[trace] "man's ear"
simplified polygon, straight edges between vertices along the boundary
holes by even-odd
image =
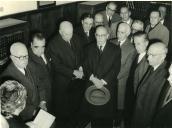
[[[85,21],[81,20],[82,26],[83,24],[83,22]]]
[[[107,34],[107,40],[109,38],[109,34]]]
[[[62,34],[61,30],[59,30],[60,36]]]
[[[129,16],[131,16],[131,11],[129,11]]]

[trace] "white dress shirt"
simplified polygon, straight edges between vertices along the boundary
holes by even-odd
[[[47,61],[44,54],[42,54],[41,57],[45,63],[46,65],[47,63]]]
[[[146,54],[146,51],[140,54],[139,55],[138,60],[138,64]]]

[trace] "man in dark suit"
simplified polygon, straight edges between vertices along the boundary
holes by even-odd
[[[125,101],[125,106],[126,121],[129,121],[128,123],[130,123],[131,118],[134,106],[136,90],[137,90],[138,85],[142,79],[145,74],[147,70],[149,65],[147,61],[146,54],[147,48],[149,41],[146,33],[141,31],[139,31],[135,33],[133,37],[134,38],[134,42],[137,53],[137,54],[131,66],[130,73],[127,81]],[[126,123],[126,125],[129,125],[127,122]]]
[[[83,47],[84,48],[88,46],[94,39],[94,35],[92,27],[93,27],[93,19],[92,15],[88,13],[84,13],[81,18],[81,23],[82,25],[76,28],[74,32],[80,39],[81,40],[80,42]]]
[[[86,110],[87,111],[91,121],[91,127],[94,128],[112,128],[113,126],[113,119],[115,115],[116,117],[117,97],[117,76],[119,72],[120,68],[120,64],[121,54],[119,46],[115,46],[115,45],[107,41],[108,37],[108,33],[106,28],[102,26],[99,26],[96,30],[96,43],[92,44],[88,47],[88,54],[85,61],[84,66],[84,75],[86,76],[87,82],[86,86],[88,87],[92,86],[96,86],[96,88],[100,88],[100,90],[103,86],[107,88],[110,92],[110,97],[111,95],[110,101],[109,101],[104,105],[97,106],[90,104],[86,101],[84,106]]]
[[[39,106],[43,108],[44,110],[44,107],[39,105],[41,105],[40,99],[42,92],[38,92],[41,90],[39,88],[37,76],[35,74],[35,68],[33,64],[29,66],[28,63],[28,52],[26,46],[23,44],[18,42],[13,44],[12,45],[10,48],[10,53],[11,53],[10,57],[12,61],[12,62],[7,68],[1,75],[1,80],[5,80],[12,79],[19,81],[20,83],[26,87],[27,93],[27,101],[25,109],[21,112],[20,117],[21,115],[22,119],[26,121],[29,120],[33,119],[35,113]],[[43,98],[42,100],[44,100]]]
[[[169,76],[164,86],[163,87],[162,91],[161,91],[159,103],[159,108],[153,119],[151,128],[171,128],[172,126],[172,65],[171,63],[169,70]]]
[[[117,7],[116,3],[112,2],[109,2],[108,4],[107,2],[106,9],[105,11],[99,12],[103,15],[104,23],[104,24],[109,33],[110,34],[112,29],[111,30],[111,25],[120,21],[121,21],[121,16],[120,18],[119,14],[116,13]],[[110,36],[109,34],[109,39],[111,39],[111,34]]]
[[[36,72],[39,77],[39,81],[41,86],[42,92],[45,97],[46,101],[44,102],[41,103],[46,105],[42,105],[44,106],[49,110],[47,111],[51,111],[51,86],[52,82],[51,77],[52,77],[51,72],[51,66],[50,64],[51,58],[47,57],[44,52],[45,50],[46,41],[44,36],[39,32],[37,32],[33,34],[32,37],[31,47],[28,52],[29,54],[29,65],[30,63],[30,62],[35,64],[36,68]]]
[[[131,16],[131,12],[129,8],[126,6],[122,6],[120,10],[120,14],[121,20],[119,20],[119,21],[112,24],[111,27],[111,36],[110,34],[111,38],[115,38],[117,37],[116,33],[117,34],[118,25],[122,22],[127,23],[131,28],[131,26],[133,22],[133,19],[129,16]]]
[[[80,95],[82,91],[81,89],[85,86],[79,84],[79,86],[75,85],[77,84],[72,84],[72,81],[76,79],[80,79],[83,77],[83,73],[81,65],[82,61],[82,47],[80,43],[78,38],[74,35],[73,34],[73,28],[72,24],[68,21],[64,21],[60,23],[59,30],[59,35],[54,36],[54,37],[49,43],[48,50],[47,52],[50,56],[52,60],[51,62],[52,66],[53,74],[53,86],[52,84],[53,92],[53,107],[57,120],[57,127],[62,128],[66,128],[70,119],[74,118],[74,115],[76,115],[75,111],[78,111],[70,108],[76,107],[75,108],[78,106],[73,106],[77,104],[82,96]],[[75,102],[70,101],[72,97],[77,94],[77,102],[75,98],[71,100],[75,100]],[[74,90],[74,93],[70,92]],[[70,95],[71,93],[74,94],[74,95]],[[76,89],[71,89],[74,88]],[[71,127],[73,126],[68,126]]]
[[[161,18],[160,16],[161,16],[160,12],[157,10],[153,10],[150,14],[150,24],[148,25],[147,26],[145,30],[145,31],[148,35],[150,42],[153,43],[159,41],[163,42],[163,43],[167,45],[165,46],[168,46],[169,40],[169,31],[166,26],[165,26],[160,22]]]
[[[118,28],[117,35],[117,40],[114,40],[113,43],[120,46],[121,50],[121,67],[120,72],[118,76],[118,109],[121,111],[125,110],[124,109],[125,92],[126,88],[126,84],[129,74],[131,66],[136,54],[136,51],[133,45],[128,38],[128,35],[129,37],[131,31],[130,26],[126,23],[120,23]]]
[[[148,55],[148,61],[150,66],[151,66],[148,70],[143,79],[139,85],[137,92],[136,98],[136,102],[134,111],[132,123],[131,127],[134,128],[146,128],[150,126],[151,124],[151,122],[156,111],[159,97],[162,89],[166,80],[167,74],[165,58],[166,58],[167,50],[166,45],[160,42],[158,42],[151,45],[150,46],[147,53]]]
[[[106,8],[106,10],[100,13],[104,14],[103,15],[104,19],[104,23],[107,28],[107,26],[110,27],[111,25],[111,24],[120,20],[121,20],[121,17],[119,16],[120,15],[115,12],[117,9],[117,7],[116,3],[112,2],[108,2],[110,3],[107,3]]]

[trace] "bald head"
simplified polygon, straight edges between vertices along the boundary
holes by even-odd
[[[22,43],[18,42],[13,44],[12,44],[10,48],[10,52],[12,55],[19,56],[24,54],[28,54],[28,52],[26,46]]]
[[[126,39],[130,34],[131,33],[131,29],[129,25],[126,23],[120,23],[118,27],[118,28],[117,34],[118,40],[122,41]]]
[[[13,44],[12,44],[10,48],[11,57],[10,55],[12,62],[13,60],[13,62],[18,68],[22,68],[23,69],[24,67],[25,69],[28,63],[28,51],[26,47],[23,43],[18,42]]]
[[[158,43],[155,43],[151,45],[150,46],[148,50],[148,54],[147,52],[148,56],[148,60],[150,65],[154,67],[161,64],[162,63],[163,63],[166,57],[167,51],[168,51],[166,45],[160,42],[156,42]]]
[[[62,21],[59,27],[59,32],[62,37],[65,41],[70,41],[73,35],[73,26],[71,22],[67,21],[63,21],[63,23]]]
[[[97,13],[94,18],[94,22],[95,26],[102,25],[104,25],[104,21],[103,16],[101,13]]]

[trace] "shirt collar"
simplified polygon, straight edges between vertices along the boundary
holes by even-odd
[[[106,43],[102,45],[101,45],[97,45],[99,49],[100,47],[101,46],[102,46],[102,50],[103,50],[106,44]]]
[[[138,64],[146,54],[146,51],[140,54],[139,55]]]
[[[47,61],[44,54],[42,54],[41,57],[45,63],[46,65],[47,63]]]
[[[120,46],[121,46],[125,43],[126,39],[122,41],[117,40],[119,41],[117,42],[120,42]]]

